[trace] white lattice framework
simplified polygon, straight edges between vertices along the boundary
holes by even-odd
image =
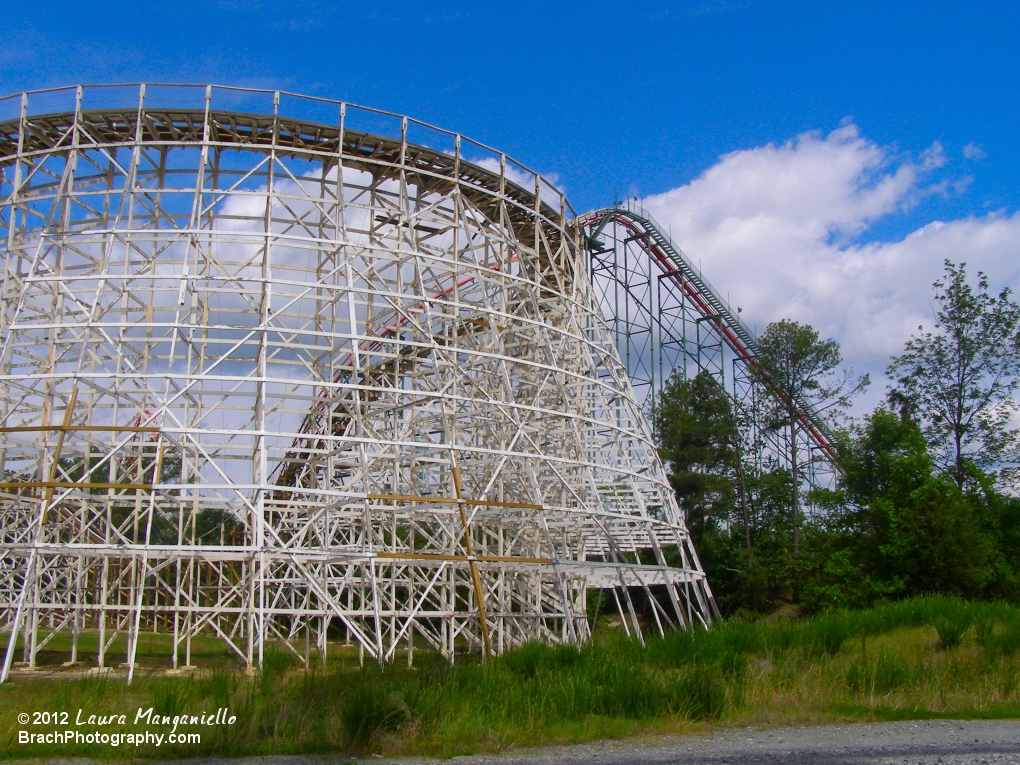
[[[0,607],[6,632],[5,679],[21,638],[26,663],[62,629],[70,633],[74,662],[81,630],[99,630],[99,665],[115,637],[127,635],[129,674],[142,628],[173,633],[173,666],[189,664],[191,637],[215,633],[251,667],[260,664],[267,643],[312,640],[324,656],[329,635],[345,634],[382,662],[417,644],[452,658],[458,649],[495,654],[528,640],[584,641],[590,634],[585,595],[592,588],[609,590],[626,628],[641,633],[631,594],[640,593],[660,629],[710,621],[714,603],[620,358],[593,299],[585,254],[570,225],[572,211],[557,189],[500,153],[409,119],[335,102],[228,88],[149,85],[34,92],[0,100],[0,246],[4,267],[0,343]]]

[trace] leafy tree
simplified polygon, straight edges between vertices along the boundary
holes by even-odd
[[[750,535],[753,539],[753,550],[747,551],[749,558],[744,581],[743,605],[753,610],[765,610],[788,597],[793,581],[793,564],[790,547],[791,535],[789,508],[790,476],[784,469],[758,470],[747,468],[747,502],[750,518]]]
[[[804,602],[809,608],[866,606],[878,599],[906,597],[933,592],[975,597],[991,594],[988,587],[998,581],[1005,592],[1015,578],[1011,568],[999,553],[987,519],[992,510],[987,496],[961,490],[954,482],[938,474],[919,423],[880,407],[840,440],[840,463],[844,470],[839,495],[831,512],[808,527],[809,548],[804,568]],[[995,514],[1011,530],[1013,516],[1008,512]]]
[[[990,540],[983,532],[975,503],[946,477],[931,477],[910,495],[910,502],[899,508],[893,519],[894,525],[889,546],[889,559],[902,579],[906,596],[935,592],[960,595],[966,597],[980,597],[991,576],[988,564],[993,551]]]
[[[719,607],[727,614],[743,609],[760,610],[789,592],[791,578],[788,503],[791,477],[784,471],[757,471],[747,458],[740,419],[732,400],[710,374],[703,372],[689,380],[677,371],[668,381],[652,406],[652,421],[661,454],[670,473],[670,478]]]
[[[991,575],[986,594],[992,597],[1020,603],[1020,498],[991,491],[986,491],[986,511],[983,519],[993,546],[990,563]]]
[[[707,524],[727,520],[732,506],[737,452],[735,445],[739,436],[730,398],[710,374],[702,372],[692,379],[686,379],[676,370],[666,382],[653,408],[652,419],[661,455],[669,468],[671,482],[685,516],[685,521],[696,545],[700,543]]]
[[[903,355],[894,358],[887,372],[897,381],[889,396],[920,417],[926,436],[936,452],[940,466],[951,474],[958,487],[962,487],[968,475],[968,461],[985,469],[1015,458],[1018,439],[1016,428],[1010,427],[1010,419],[1018,407],[1014,397],[1020,378],[1020,307],[1011,298],[1011,291],[1006,287],[996,296],[989,295],[987,277],[979,271],[976,289],[968,283],[965,263],[956,265],[946,259],[944,277],[934,283],[935,295],[934,331],[925,331],[922,325],[907,343]]]
[[[880,406],[851,431],[842,433],[838,445],[843,476],[841,482],[847,499],[852,506],[860,508],[858,531],[873,530],[881,537],[889,530],[880,520],[866,514],[871,504],[881,498],[900,503],[928,477],[932,475],[932,462],[928,452],[928,444],[917,422],[908,417],[899,416]]]
[[[801,406],[810,405],[818,415],[833,409],[846,408],[853,397],[869,384],[868,376],[855,377],[852,370],[839,371],[842,359],[838,343],[832,339],[822,340],[812,327],[790,320],[782,320],[769,325],[758,341],[757,373],[772,395],[775,404],[774,425],[788,430],[791,485],[789,505],[792,523],[792,553],[795,560],[799,556],[800,538],[800,457],[798,447],[798,432],[803,426]]]
[[[749,577],[754,567],[746,479],[742,458],[741,436],[732,401],[716,380],[704,371],[689,380],[678,369],[668,380],[654,403],[652,420],[661,454],[670,472],[670,479],[701,561],[710,579],[717,602],[724,611],[732,611],[748,604]],[[739,506],[743,534],[733,535],[735,510]]]

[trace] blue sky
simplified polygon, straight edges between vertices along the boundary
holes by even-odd
[[[341,99],[404,113],[490,144],[558,181],[579,212],[609,203],[618,194],[645,196],[687,250],[758,326],[784,315],[810,322],[843,342],[849,358],[862,368],[878,370],[927,312],[928,289],[946,256],[987,269],[996,287],[1020,281],[1020,87],[1020,2],[806,2],[790,0],[691,0],[638,3],[600,2],[431,3],[385,2],[293,3],[229,0],[196,3],[0,2],[0,90],[4,93],[78,82],[191,81],[278,88]],[[888,327],[885,339],[866,339],[877,320]],[[818,200],[828,200],[806,219],[802,212]],[[851,292],[861,300],[832,301]]]
[[[849,116],[872,141],[917,153],[938,139],[951,151],[973,142],[988,154],[962,204],[965,210],[1017,205],[1016,171],[1020,162],[1020,4],[1013,2],[805,2],[705,0],[637,3],[604,2],[426,3],[389,2],[289,3],[230,0],[194,3],[40,2],[2,2],[0,89],[4,92],[84,81],[207,81],[283,88],[395,110],[461,132],[505,150],[532,167],[558,176],[579,210],[610,201],[615,192],[660,193],[696,176],[726,152],[784,140],[807,130],[831,130]]]

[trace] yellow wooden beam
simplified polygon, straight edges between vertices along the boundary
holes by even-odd
[[[432,503],[433,504],[457,504],[461,501],[453,497],[445,497],[410,495],[367,494],[366,498],[373,500]],[[468,499],[463,501],[468,505],[475,506],[516,508],[542,510],[542,506],[534,504],[489,500],[482,500]]]

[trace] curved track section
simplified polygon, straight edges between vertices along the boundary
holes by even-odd
[[[769,387],[774,395],[785,402],[789,400],[787,393],[766,380],[757,361],[758,349],[754,334],[701,274],[697,268],[646,211],[634,204],[596,210],[579,217],[576,223],[589,253],[590,268],[604,316],[609,320],[625,363],[635,382],[643,382],[651,394],[658,390],[672,369],[686,368],[689,363],[714,375],[726,389],[728,380],[738,398],[747,398],[747,390],[760,383]],[[833,468],[838,468],[831,434],[808,402],[795,399],[794,404],[807,451],[816,453]],[[779,453],[790,453],[787,445]],[[737,394],[742,385],[745,394]]]
[[[100,666],[113,645],[125,646],[131,668],[141,630],[171,634],[173,667],[189,665],[192,637],[215,633],[248,667],[260,664],[267,643],[315,645],[323,658],[331,641],[347,638],[380,662],[425,646],[452,659],[460,651],[494,654],[528,640],[583,641],[588,637],[587,592],[608,589],[627,630],[641,632],[631,593],[650,603],[654,630],[710,621],[715,604],[611,334],[599,314],[565,198],[540,177],[496,151],[406,118],[328,101],[216,87],[135,86],[131,88],[75,88],[0,99],[0,251],[5,267],[0,318],[0,607],[7,636],[4,676],[20,635],[29,667],[55,634],[69,632],[75,662],[80,633],[96,631]]]

